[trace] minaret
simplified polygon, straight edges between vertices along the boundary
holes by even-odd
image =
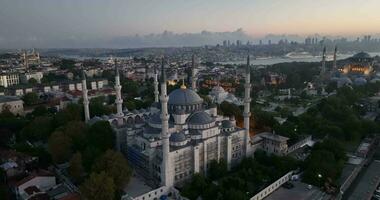
[[[169,170],[170,166],[169,147],[169,143],[168,122],[169,118],[167,105],[168,101],[167,91],[166,78],[166,73],[164,67],[164,59],[162,59],[161,72],[161,94],[160,98],[161,104],[161,110],[162,130],[161,134],[162,144],[162,158],[161,177],[162,185],[165,186],[171,187],[173,184],[173,176]]]
[[[195,56],[193,53],[192,57],[192,61],[191,76],[191,89],[195,91],[197,91],[197,87],[196,83],[197,81],[195,69]]]
[[[326,64],[325,66],[326,62],[326,47],[323,48],[322,60],[321,75],[324,76],[325,74],[326,68]]]
[[[245,80],[244,89],[245,87],[244,102],[244,114],[243,112],[244,122],[245,136],[244,140],[245,150],[245,155],[247,156],[249,146],[250,136],[250,115],[251,117],[250,108],[250,104],[251,100],[250,95],[251,86],[250,79],[250,58],[248,55],[247,60],[246,72]]]
[[[337,69],[337,46],[335,46],[333,60],[333,71],[336,71]]]
[[[122,86],[120,84],[120,78],[119,71],[117,66],[116,59],[114,61],[115,71],[116,75],[115,76],[115,85],[116,97],[115,102],[117,109],[117,115],[122,116],[123,114],[122,110],[122,106],[123,100],[121,94],[121,90]]]
[[[159,98],[158,83],[158,76],[157,69],[155,66],[154,73],[154,102],[157,103],[159,102]]]
[[[83,69],[82,74],[82,90],[83,104],[84,108],[85,122],[89,122],[88,121],[90,118],[89,107],[89,103],[88,94],[86,78],[85,72]]]

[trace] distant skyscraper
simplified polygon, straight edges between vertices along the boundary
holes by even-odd
[[[272,41],[271,43],[271,40],[268,40],[268,45],[271,45]]]

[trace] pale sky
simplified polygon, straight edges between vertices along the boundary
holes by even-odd
[[[101,38],[139,34],[160,33],[166,30],[178,33],[207,31],[231,31],[241,28],[248,34],[258,37],[269,33],[280,34],[297,34],[304,35],[316,33],[334,35],[355,35],[380,33],[380,0],[0,0],[0,49],[5,40],[16,42],[23,39],[34,40],[74,39],[91,38]]]

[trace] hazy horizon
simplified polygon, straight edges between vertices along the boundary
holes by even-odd
[[[273,0],[240,0],[236,1],[222,0],[196,0],[190,1],[180,0],[176,1],[166,0],[155,1],[143,0],[111,0],[107,1],[95,0],[42,0],[36,1],[14,0],[0,0],[0,48],[23,48],[34,47],[38,48],[71,47],[102,47],[113,46],[112,41],[125,37],[131,38],[136,35],[162,34],[165,30],[179,34],[198,33],[205,30],[211,32],[232,32],[239,28],[243,29],[247,37],[254,38],[261,38],[268,34],[296,34],[300,36],[314,35],[314,34],[351,37],[366,34],[380,34],[380,14],[376,11],[380,6],[380,1],[376,0],[361,1],[357,0],[321,0],[317,1],[309,0],[289,0],[285,1]]]

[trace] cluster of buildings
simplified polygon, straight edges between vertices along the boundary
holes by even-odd
[[[57,176],[52,169],[48,170],[39,169],[37,166],[38,161],[38,157],[31,156],[12,150],[8,150],[0,149],[0,159],[1,163],[0,167],[4,172],[4,178],[6,179],[10,189],[14,195],[13,198],[20,200],[30,200],[34,199],[43,200],[53,199],[60,200],[79,200],[80,196],[77,189],[63,182],[58,182]],[[7,199],[11,199],[10,196],[1,198]]]

